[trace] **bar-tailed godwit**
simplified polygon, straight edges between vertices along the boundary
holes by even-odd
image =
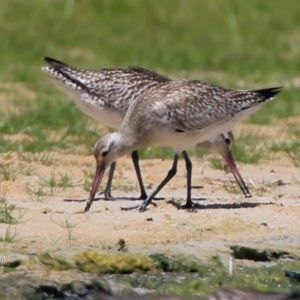
[[[132,67],[125,69],[102,69],[98,71],[93,71],[72,67],[60,61],[47,57],[43,58],[50,66],[43,67],[41,69],[55,78],[55,82],[61,89],[65,91],[75,100],[77,105],[84,113],[111,128],[118,129],[121,125],[129,105],[146,90],[151,90],[156,88],[162,83],[171,80],[161,75],[142,68]],[[147,194],[143,182],[139,166],[139,157],[137,151],[132,151],[131,155],[133,163],[137,176],[141,194],[139,199],[147,199]],[[116,161],[111,164],[107,185],[104,192],[105,200],[114,199],[111,194],[111,188],[114,171],[116,166]]]
[[[173,148],[175,153],[172,167],[165,178],[151,194],[139,207],[143,212],[156,195],[176,173],[179,154],[182,153],[186,159],[185,150],[195,146],[199,143],[211,140],[224,132],[228,132],[240,121],[259,109],[262,104],[274,98],[281,88],[277,87],[252,91],[240,90],[232,90],[207,84],[197,80],[183,79],[165,82],[155,89],[146,91],[130,105],[120,129],[116,132],[106,135],[97,142],[94,149],[94,154],[97,166],[94,180],[86,206],[85,211],[89,210],[106,168],[120,157],[131,151],[154,144]],[[186,207],[192,207],[191,188],[191,182],[187,183],[187,200]],[[188,167],[188,179],[191,171],[191,163]]]
[[[125,69],[104,69],[97,71],[91,71],[72,67],[60,61],[46,57],[43,59],[50,65],[41,69],[55,78],[57,85],[69,94],[74,98],[79,108],[86,114],[110,127],[119,128],[130,104],[146,90],[151,90],[158,87],[161,84],[172,80],[161,75],[146,69],[136,67],[132,67]],[[230,133],[220,135],[216,138],[206,142],[197,144],[197,147],[204,148],[220,154],[224,159],[228,165],[242,191],[246,197],[252,197],[244,181],[237,168],[230,149],[234,139],[231,131]],[[146,199],[147,195],[143,183],[139,167],[139,159],[137,151],[133,151],[131,156],[136,171],[141,193],[140,199]],[[104,193],[106,199],[114,199],[111,195],[111,185],[116,164],[114,161],[111,165],[107,185]],[[186,154],[186,165],[189,166],[190,162]],[[91,100],[86,96],[91,92]],[[99,99],[95,99],[95,95],[98,95]]]

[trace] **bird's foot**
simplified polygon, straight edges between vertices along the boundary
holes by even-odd
[[[139,196],[138,200],[146,200],[148,197],[148,195],[144,193],[142,193],[140,197]],[[163,197],[154,197],[153,200],[165,200],[165,198]],[[133,200],[135,200],[134,198]]]
[[[121,210],[132,210],[137,209],[141,212],[145,211],[147,206],[149,205],[144,201],[141,203],[133,206],[125,207],[121,207]],[[152,202],[148,203],[151,204],[155,206],[157,206],[157,204]]]
[[[169,200],[168,203],[173,205],[174,206],[178,209],[186,210],[189,211],[193,211],[198,208],[203,208],[203,205],[201,205],[192,201],[188,201],[183,205],[181,205],[181,204],[177,202],[172,199],[173,200]]]
[[[117,199],[113,196],[111,194],[110,190],[106,190],[98,194],[100,195],[104,195],[104,200],[109,201],[113,201]]]
[[[108,201],[125,200],[130,200],[134,201],[139,200],[145,200],[148,198],[147,194],[143,193],[141,193],[140,197],[115,197],[111,195],[111,191],[110,190],[107,190],[100,192],[99,195],[104,195],[103,199]],[[165,200],[165,198],[163,197],[156,197],[158,198],[154,198],[154,200]],[[95,198],[95,200],[99,200],[101,198]],[[132,207],[135,209],[137,205],[136,205]]]

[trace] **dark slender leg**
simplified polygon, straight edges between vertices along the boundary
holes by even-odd
[[[146,210],[146,208],[151,202],[155,196],[176,174],[177,172],[178,156],[179,158],[178,154],[175,154],[172,167],[165,178],[160,184],[147,199],[145,199],[140,208],[141,213],[142,212]]]
[[[112,181],[114,173],[116,166],[116,162],[113,162],[110,167],[108,180],[107,183],[104,193],[105,197],[105,200],[114,200],[115,198],[111,195],[111,191]]]
[[[187,173],[187,199],[185,204],[183,205],[181,205],[173,200],[168,201],[168,203],[170,203],[176,207],[178,209],[186,209],[199,208],[203,208],[203,206],[192,201],[192,192],[191,194],[192,188],[192,163],[186,151],[183,151],[182,153],[185,160]],[[201,200],[206,200],[204,199],[198,199]]]
[[[121,199],[140,200],[144,200],[148,197],[145,189],[144,186],[140,169],[139,164],[139,158],[138,153],[137,151],[133,151],[131,155],[134,167],[136,172],[139,185],[141,194],[139,198],[135,198],[131,197],[127,198],[125,197]],[[116,166],[116,162],[115,162],[111,164],[107,184],[104,192],[99,193],[104,195],[105,200],[116,200],[121,198],[116,198],[111,195],[111,189],[113,177]],[[155,200],[162,200],[165,198],[155,198]]]
[[[192,208],[193,204],[191,194],[191,187],[192,169],[192,164],[186,151],[182,151],[184,152],[182,153],[185,160],[187,173],[187,199],[186,204],[181,207],[182,208],[188,208],[186,209]]]
[[[177,171],[178,158],[178,154],[177,153],[174,157],[172,168],[169,171],[166,177],[147,199],[144,200],[142,204],[137,205],[129,207],[123,207],[120,209],[125,210],[130,210],[139,208],[142,213],[143,210],[144,212],[146,208],[150,203],[153,204],[152,201],[157,193],[176,175]]]
[[[138,150],[137,152],[136,150],[132,152],[131,156],[136,173],[140,189],[141,195],[139,199],[143,200],[147,199],[147,194],[145,189],[144,186],[143,182],[139,165],[139,161]]]

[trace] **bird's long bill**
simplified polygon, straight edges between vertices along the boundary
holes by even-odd
[[[228,151],[223,157],[231,171],[235,178],[240,188],[244,194],[246,198],[252,197],[251,193],[249,192],[248,188],[245,183],[237,167],[233,157],[231,151]]]
[[[89,210],[91,206],[95,196],[100,184],[105,171],[105,167],[101,166],[97,166],[95,175],[92,187],[90,193],[89,198],[88,198],[86,203],[85,212],[89,211]]]

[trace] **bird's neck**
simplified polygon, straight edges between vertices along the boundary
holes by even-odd
[[[138,149],[139,147],[139,145],[137,139],[135,139],[133,135],[129,133],[125,134],[124,132],[115,132],[114,135],[114,139],[116,142],[116,152],[118,153],[118,157],[120,157],[126,154]]]

